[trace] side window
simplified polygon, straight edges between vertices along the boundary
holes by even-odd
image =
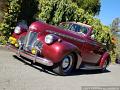
[[[77,33],[83,34],[87,34],[88,30],[86,27],[80,27],[79,32]]]
[[[75,32],[79,32],[81,27],[80,25],[77,25],[75,31]]]
[[[85,34],[87,34],[88,31],[86,27],[81,27],[81,32]]]
[[[75,31],[76,26],[73,24],[71,24],[69,28],[69,30],[74,31]]]
[[[80,30],[80,26],[76,24],[71,24],[70,28],[68,29],[76,32],[78,32]]]

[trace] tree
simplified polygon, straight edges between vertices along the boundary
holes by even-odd
[[[28,0],[30,1],[26,0],[18,0],[21,1],[20,5],[21,9],[20,7],[20,12],[18,18],[18,20],[23,20],[27,21],[28,25],[32,24],[30,23],[34,21],[35,21],[35,17],[34,16],[38,11],[38,1],[36,0]]]
[[[7,5],[5,12],[4,10],[4,14],[5,14],[3,18],[3,22],[1,23],[0,24],[0,33],[1,31],[3,35],[7,37],[5,38],[9,37],[14,30],[15,26],[16,28],[17,23],[21,21],[22,20],[27,20],[25,21],[29,24],[28,25],[33,21],[35,20],[34,16],[37,12],[38,8],[37,10],[38,7],[37,0],[29,0],[29,2],[26,0],[6,0],[7,4],[6,2],[6,7]]]
[[[110,27],[111,29],[112,35],[113,33],[114,40],[118,41],[119,38],[120,40],[120,18],[115,18],[112,23]]]
[[[115,18],[112,23],[110,28],[111,28],[112,35],[113,39],[112,41],[113,41],[115,46],[114,50],[114,54],[117,56],[120,56],[120,18]]]
[[[4,12],[6,8],[6,0],[0,0],[0,22],[2,22],[4,14]]]
[[[86,13],[87,11],[89,14],[98,15],[99,14],[101,5],[100,0],[71,0],[76,3],[77,3],[78,7],[84,9]]]
[[[117,32],[120,32],[120,18],[115,18],[112,22],[111,26],[111,30],[114,35],[117,35]]]
[[[70,21],[75,19],[74,16],[76,12],[77,8],[78,9],[77,5],[70,0],[39,0],[39,8],[40,6],[39,11],[36,16],[41,20],[51,24],[57,24],[63,21]]]
[[[83,22],[85,21],[87,17],[85,16],[91,16],[89,17],[93,18],[93,15],[91,15],[83,9],[78,7],[78,5],[70,0],[39,0],[39,11],[36,16],[37,16],[37,18],[48,23],[53,24],[60,24],[58,23],[65,21],[63,22],[68,21],[74,21]]]
[[[15,26],[18,20],[18,18],[17,18],[19,14],[20,10],[20,6],[19,3],[22,3],[18,0],[7,0],[7,8],[5,12],[3,13],[5,13],[3,22],[0,24],[0,31],[1,31],[3,35],[8,37],[13,31],[13,29]]]

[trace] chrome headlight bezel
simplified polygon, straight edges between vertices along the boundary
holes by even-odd
[[[46,44],[50,44],[53,43],[54,39],[54,36],[51,34],[49,34],[45,36],[45,42]]]
[[[15,35],[16,34],[20,34],[21,32],[21,27],[20,26],[16,26],[14,30]]]

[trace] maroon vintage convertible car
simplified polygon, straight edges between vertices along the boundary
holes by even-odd
[[[82,23],[76,22],[66,22],[60,23],[60,25],[58,27],[44,23],[44,22],[37,21],[35,22],[34,22],[30,25],[28,30],[25,28],[21,26],[17,26],[14,31],[13,35],[9,38],[9,41],[8,48],[16,52],[18,56],[22,58],[24,57],[31,60],[33,64],[34,63],[36,62],[42,64],[44,64],[43,65],[52,67],[53,71],[61,75],[66,75],[70,74],[73,69],[87,69],[91,70],[92,69],[105,70],[108,65],[109,65],[110,61],[109,53],[105,50],[103,45],[95,40],[94,39],[94,31],[91,26]]]

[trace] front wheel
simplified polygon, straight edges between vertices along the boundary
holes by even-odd
[[[73,69],[75,64],[74,55],[73,54],[69,54],[67,55],[63,58],[61,62],[59,62],[53,70],[54,72],[60,75],[69,75]]]

